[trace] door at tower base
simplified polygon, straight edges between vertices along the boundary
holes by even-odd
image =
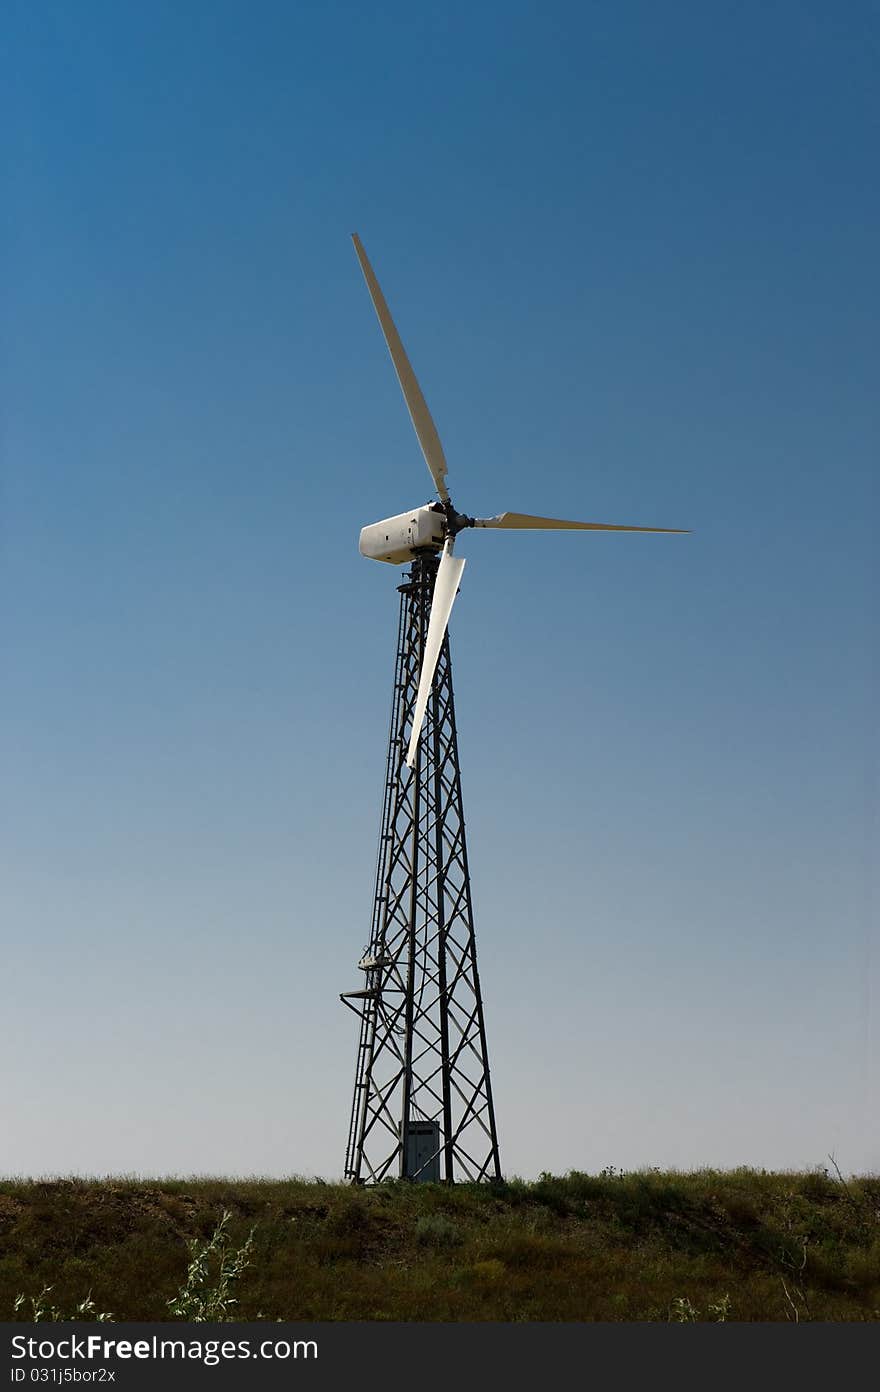
[[[440,1182],[440,1127],[437,1121],[424,1121],[418,1120],[409,1122],[406,1151],[405,1178],[412,1178],[418,1182]]]

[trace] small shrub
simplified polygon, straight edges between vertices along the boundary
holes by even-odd
[[[698,1322],[700,1313],[687,1297],[677,1297],[672,1302],[670,1316],[671,1322]]]
[[[98,1311],[91,1296],[91,1292],[77,1305],[72,1313],[64,1315],[59,1308],[48,1303],[47,1298],[52,1290],[52,1286],[45,1286],[37,1296],[28,1298],[22,1293],[17,1296],[14,1303],[14,1318],[29,1318],[18,1313],[29,1304],[31,1309],[30,1321],[35,1323],[44,1322],[92,1321],[108,1322],[113,1320],[113,1315],[109,1312]]]
[[[440,1213],[429,1213],[417,1217],[414,1231],[416,1240],[420,1245],[438,1248],[448,1248],[460,1245],[463,1240],[456,1224]]]
[[[829,1176],[827,1169],[821,1168],[807,1173],[801,1180],[800,1191],[802,1196],[814,1203],[836,1197],[836,1186]]]
[[[725,1294],[719,1301],[708,1304],[705,1317],[700,1311],[687,1297],[678,1297],[672,1301],[669,1318],[671,1322],[691,1323],[696,1322],[727,1322],[730,1312],[730,1294]]]
[[[207,1242],[201,1243],[195,1238],[190,1244],[190,1262],[184,1284],[167,1303],[173,1317],[190,1322],[218,1322],[228,1319],[230,1308],[238,1302],[231,1294],[231,1287],[241,1276],[248,1265],[253,1244],[253,1228],[242,1247],[230,1250],[227,1228],[231,1213],[226,1209]]]
[[[730,1298],[729,1294],[725,1294],[719,1302],[708,1304],[707,1311],[711,1318],[715,1322],[727,1322],[730,1311]]]

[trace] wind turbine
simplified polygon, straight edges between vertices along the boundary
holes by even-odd
[[[371,935],[358,966],[365,972],[365,987],[340,996],[359,1016],[361,1024],[345,1173],[354,1182],[376,1182],[393,1173],[414,1180],[484,1179],[501,1176],[475,942],[462,804],[448,627],[466,561],[453,553],[457,535],[466,528],[683,534],[684,529],[572,521],[511,512],[479,519],[457,511],[447,487],[447,464],[439,436],[367,255],[356,233],[353,243],[438,500],[362,528],[358,549],[366,558],[411,568],[402,586],[394,691]]]

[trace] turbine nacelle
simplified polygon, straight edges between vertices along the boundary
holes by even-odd
[[[359,541],[359,551],[365,557],[393,564],[407,564],[426,549],[439,552],[447,540],[453,540],[462,529],[476,526],[497,525],[497,519],[476,519],[457,512],[448,497],[444,504],[434,502],[362,528]]]
[[[399,515],[365,526],[360,532],[359,549],[362,556],[395,565],[406,564],[427,549],[438,552],[442,549],[448,532],[447,520],[443,509],[437,504],[429,504]]]

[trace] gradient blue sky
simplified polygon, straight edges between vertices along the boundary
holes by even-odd
[[[470,534],[452,641],[480,958],[504,1171],[722,1165],[877,1168],[877,622],[878,6],[867,2],[483,4],[27,3],[7,11],[3,127],[2,808],[3,1080],[0,1173],[341,1173],[355,1054],[355,1020],[339,1005],[367,935],[396,626],[397,573],[358,556],[360,525],[428,500],[432,490],[348,239],[362,234],[438,425],[458,506],[695,529],[689,538]]]

